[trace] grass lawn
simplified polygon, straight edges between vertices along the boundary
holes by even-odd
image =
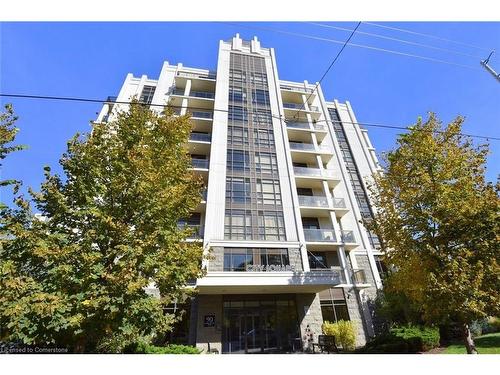
[[[480,354],[500,354],[500,332],[496,332],[498,333],[493,333],[484,335],[476,338],[474,341],[476,348]],[[443,353],[446,354],[465,354],[466,350],[463,343],[456,343],[458,344],[453,344],[447,347]]]

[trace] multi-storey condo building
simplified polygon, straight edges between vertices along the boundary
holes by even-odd
[[[284,352],[310,347],[317,339],[324,321],[350,320],[356,324],[358,345],[362,345],[374,332],[370,303],[381,286],[378,239],[362,225],[362,218],[370,219],[372,213],[366,186],[367,179],[380,168],[366,130],[359,126],[350,104],[325,99],[320,85],[280,80],[274,49],[262,47],[258,40],[244,41],[238,35],[227,41],[220,41],[216,72],[165,62],[157,79],[127,75],[116,101],[125,103],[135,96],[142,102],[158,105],[170,104],[180,114],[190,113],[193,127],[189,142],[194,171],[203,177],[207,189],[197,210],[180,224],[196,227],[197,241],[202,241],[207,258],[204,263],[208,274],[194,283],[197,293],[187,306],[189,312],[176,337],[206,350],[216,350],[223,353]],[[118,105],[111,101],[103,107],[97,121],[107,121]]]

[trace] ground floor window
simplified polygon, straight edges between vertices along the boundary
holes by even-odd
[[[320,293],[320,302],[323,319],[323,321],[336,322],[342,320],[349,321],[350,319],[344,292],[342,288],[333,288],[324,291]]]

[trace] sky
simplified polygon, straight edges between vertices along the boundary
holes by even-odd
[[[320,38],[345,41],[351,32],[305,22],[245,23],[202,22],[186,23],[167,22],[47,23],[16,23],[2,22],[0,26],[0,93],[79,97],[102,99],[118,93],[127,73],[157,79],[164,61],[174,64],[181,62],[186,66],[216,70],[219,39],[228,40],[238,32],[247,41],[257,35],[263,47],[273,47],[276,54],[279,78],[284,80],[318,82],[342,46]],[[500,138],[500,83],[480,66],[480,60],[486,58],[490,50],[499,51],[489,62],[500,73],[500,24],[481,22],[390,22],[381,25],[414,31],[409,33],[362,23],[351,40],[353,43],[446,61],[450,64],[348,45],[320,85],[327,100],[350,101],[359,122],[404,126],[412,125],[420,115],[425,118],[431,110],[446,124],[459,115],[466,116],[463,132]],[[58,161],[65,149],[67,141],[77,132],[84,133],[90,130],[90,122],[97,117],[100,104],[2,98],[0,104],[12,103],[19,118],[17,125],[20,129],[17,142],[29,146],[26,150],[9,155],[3,162],[1,177],[21,180],[25,189],[29,186],[38,191],[43,178],[43,167],[48,164],[56,173],[61,171]],[[366,127],[378,154],[393,149],[400,130]],[[487,179],[494,182],[499,174],[500,156],[500,141],[491,140],[487,169]],[[353,29],[358,22],[321,22],[330,26]],[[1,202],[9,203],[13,196],[3,188]],[[385,40],[361,33],[383,34]],[[398,42],[387,38],[401,39],[415,44]],[[420,47],[414,43],[429,45],[435,48]],[[422,33],[436,36],[431,38],[414,33]],[[442,39],[453,40],[464,44],[453,43]]]

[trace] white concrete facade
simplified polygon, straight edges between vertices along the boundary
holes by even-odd
[[[220,352],[228,352],[227,341],[234,340],[226,322],[228,318],[226,307],[239,296],[245,301],[260,296],[267,301],[273,296],[287,296],[288,306],[296,306],[299,335],[305,349],[310,345],[305,329],[316,337],[321,334],[320,327],[330,306],[321,293],[330,290],[342,296],[349,316],[358,323],[358,346],[374,333],[367,302],[382,285],[375,258],[380,253],[370,243],[366,229],[360,222],[362,217],[352,184],[330,113],[336,111],[365,190],[368,179],[380,169],[374,149],[365,130],[359,126],[350,104],[326,101],[320,85],[280,80],[274,49],[262,47],[258,40],[244,41],[237,35],[228,41],[220,41],[216,72],[164,63],[157,81],[144,76],[137,78],[128,74],[117,98],[104,105],[97,122],[110,121],[118,109],[127,109],[124,103],[142,96],[158,112],[169,102],[178,114],[192,113],[193,133],[189,145],[195,171],[203,176],[208,193],[190,223],[200,227],[199,234],[206,254],[213,255],[202,264],[208,271],[206,276],[196,282],[199,298],[191,312],[199,315],[190,335],[192,343],[204,349],[216,349]],[[277,173],[273,176],[279,183],[280,200],[279,204],[286,239],[242,239],[228,238],[226,227],[228,161],[229,113],[233,110],[230,96],[232,60],[236,54],[263,59],[268,100],[266,109],[271,112],[272,148],[277,164]],[[227,270],[228,248],[239,254],[237,249],[248,249],[259,255],[266,251],[287,250],[286,264],[257,271],[244,271]],[[199,321],[214,316],[214,326],[206,326]],[[143,96],[148,86],[155,93],[150,97]],[[248,353],[249,345],[246,337],[244,347],[238,349]],[[332,308],[337,319],[335,300],[332,296]],[[209,296],[218,296],[217,302]]]

